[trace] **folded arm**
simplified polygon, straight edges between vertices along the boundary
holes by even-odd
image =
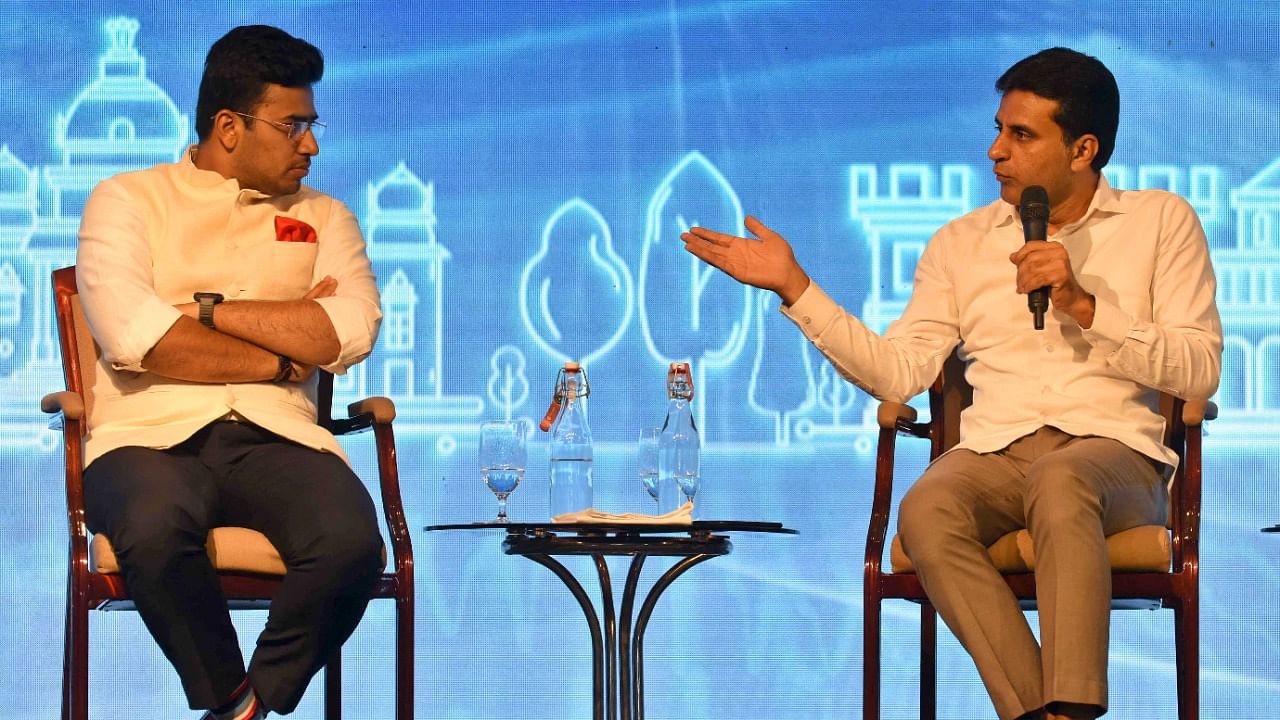
[[[137,372],[148,371],[176,379],[198,382],[263,382],[279,376],[281,354],[295,361],[289,380],[305,381],[317,365],[338,373],[367,356],[376,338],[381,315],[376,285],[355,220],[345,208],[335,210],[332,243],[328,234],[317,255],[316,272],[324,277],[305,297],[294,300],[224,302],[215,309],[216,331],[205,327],[194,318],[199,314],[194,303],[168,304],[157,295],[145,219],[126,188],[108,179],[95,190],[85,207],[77,258],[77,275],[86,317],[105,358],[117,370]]]
[[[207,328],[191,317],[181,316],[143,358],[140,365],[143,369],[169,378],[191,382],[222,383],[265,382],[275,379],[280,371],[280,360],[276,353],[232,336]],[[310,368],[296,363],[287,380],[300,381],[310,376]]]
[[[337,281],[327,275],[300,300],[274,301],[226,301],[215,305],[214,316],[215,331],[309,365],[325,365],[337,360],[341,346],[330,318],[315,300],[322,297],[331,297],[336,294]],[[175,306],[188,318],[199,320],[199,304],[192,302]]]

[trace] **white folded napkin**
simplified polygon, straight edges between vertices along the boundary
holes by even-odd
[[[692,514],[694,505],[692,500],[687,500],[685,504],[676,510],[660,515],[653,515],[638,513],[627,513],[619,514],[609,513],[594,509],[588,509],[559,515],[552,518],[553,523],[591,523],[614,524],[653,524],[688,525],[693,521]]]

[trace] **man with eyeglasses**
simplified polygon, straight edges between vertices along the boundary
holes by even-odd
[[[210,47],[199,91],[196,127],[199,140],[176,162],[109,178],[97,186],[86,203],[79,235],[77,275],[85,316],[101,351],[94,377],[85,452],[86,525],[110,539],[140,616],[180,676],[191,709],[207,709],[205,719],[242,720],[292,712],[314,674],[358,625],[382,566],[382,545],[372,500],[331,434],[316,425],[315,368],[340,374],[369,355],[381,321],[379,293],[357,222],[342,202],[304,186],[321,131],[311,88],[323,75],[323,58],[317,48],[274,27],[248,26],[234,29]],[[244,526],[266,534],[288,569],[247,670],[227,608],[204,546],[210,527]]]

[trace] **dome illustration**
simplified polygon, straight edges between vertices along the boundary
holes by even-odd
[[[393,171],[377,182],[369,185],[368,195],[371,212],[411,216],[416,222],[434,225],[436,219],[434,213],[434,190],[432,185],[424,183],[401,161]]]
[[[134,18],[116,17],[103,23],[109,46],[99,59],[99,74],[57,119],[54,143],[64,151],[64,164],[87,162],[106,163],[140,163],[171,162],[186,143],[188,135],[188,118],[180,112],[166,93],[145,76],[146,62],[135,46],[140,23]]]

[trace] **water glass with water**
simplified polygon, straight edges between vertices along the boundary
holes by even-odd
[[[480,427],[479,465],[483,480],[498,499],[497,522],[504,523],[508,521],[506,509],[507,498],[521,482],[527,463],[526,424],[520,420],[483,422]]]
[[[640,431],[638,443],[638,475],[647,493],[656,503],[658,498],[659,442],[661,428],[644,428]]]

